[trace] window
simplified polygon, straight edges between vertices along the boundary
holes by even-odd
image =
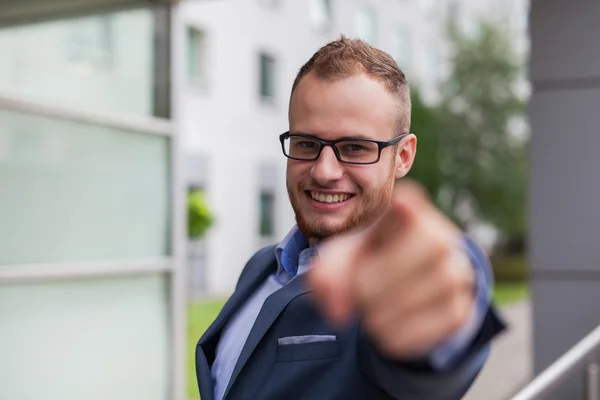
[[[269,240],[275,236],[276,224],[276,192],[277,188],[276,183],[278,181],[277,176],[277,168],[270,164],[260,164],[258,171],[259,203],[259,208],[258,212],[259,218],[259,233],[261,238]]]
[[[261,100],[265,100],[270,101],[275,97],[275,61],[274,57],[265,53],[260,53],[259,58],[259,87]]]
[[[152,9],[140,8],[92,16],[76,17],[37,23],[25,26],[13,26],[0,28],[0,92],[36,102],[50,103],[54,105],[114,113],[120,115],[149,116],[155,113],[154,102],[159,100],[161,93],[154,89],[155,80],[161,73],[154,74],[155,66],[153,60],[164,45],[154,42],[154,15]]]
[[[102,15],[77,19],[73,24],[70,32],[69,49],[71,60],[76,63],[81,70],[90,71],[94,69],[102,69],[110,67],[114,60],[114,38],[112,28],[112,21],[110,15]]]
[[[189,82],[201,86],[206,86],[208,81],[207,76],[207,40],[206,35],[203,31],[196,28],[189,27],[187,32],[188,56],[188,76]]]
[[[268,190],[263,189],[260,194],[260,227],[259,229],[261,237],[271,237],[275,235],[274,217],[275,213],[275,196],[273,192]]]
[[[372,7],[365,5],[357,10],[355,17],[355,25],[358,37],[370,44],[373,45],[375,40],[375,31],[376,27],[375,18],[375,13]]]
[[[411,45],[409,35],[409,31],[404,27],[397,27],[394,33],[393,40],[393,56],[396,62],[402,70],[406,70],[410,68],[411,52]]]
[[[28,383],[32,376],[44,376],[44,396],[56,399],[84,399],[88,398],[164,400],[174,384],[169,371],[174,362],[173,342],[185,339],[173,334],[172,310],[185,313],[183,291],[169,291],[169,274],[155,273],[132,275],[128,269],[138,264],[141,268],[167,266],[182,240],[172,231],[172,165],[170,161],[172,142],[170,135],[156,135],[143,124],[111,123],[124,117],[144,121],[153,114],[154,84],[159,85],[159,71],[154,77],[154,57],[166,51],[164,31],[156,30],[154,8],[150,6],[75,19],[77,8],[93,12],[102,1],[42,2],[47,10],[22,1],[10,2],[30,14],[53,20],[13,26],[0,28],[0,91],[17,99],[55,105],[57,109],[42,107],[0,107],[0,257],[0,270],[12,269],[19,282],[0,282],[0,371],[10,371],[10,379],[1,380],[0,399],[27,399],[39,397],[39,389]],[[100,112],[93,118],[79,118],[81,108]],[[84,371],[81,367],[82,353],[94,360]],[[44,346],[34,346],[39,331],[44,331]],[[0,19],[12,18],[3,1]],[[47,271],[32,281],[34,271]],[[111,276],[96,273],[107,269]],[[102,380],[89,379],[102,373]],[[37,363],[24,363],[26,359],[35,359]],[[138,337],[132,346],[131,337]]]
[[[332,17],[331,0],[309,0],[309,13],[311,21],[314,27],[319,31],[323,31],[329,28],[332,21]]]

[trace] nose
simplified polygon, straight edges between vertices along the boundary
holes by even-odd
[[[331,182],[341,179],[344,171],[333,150],[330,146],[325,146],[322,150],[320,156],[314,163],[311,169],[311,177],[319,184],[324,186]]]

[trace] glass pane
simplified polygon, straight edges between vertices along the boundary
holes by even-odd
[[[188,76],[191,82],[200,85],[206,85],[206,66],[207,62],[206,55],[206,36],[204,32],[194,28],[188,28]]]
[[[274,77],[275,61],[273,57],[264,53],[260,55],[260,94],[263,99],[271,99],[274,95]]]
[[[0,110],[0,222],[0,265],[7,264],[124,258],[154,257],[168,255],[169,249],[169,138],[161,136],[130,132],[5,110]]]
[[[165,278],[161,276],[53,283],[23,284],[0,286],[0,353],[1,399],[30,400],[46,399],[57,400],[129,400],[133,399],[164,400],[168,398],[170,364],[169,312]]]
[[[151,115],[153,108],[153,21],[151,9],[142,9],[94,16],[0,29],[0,94],[61,105],[122,114]]]
[[[274,224],[275,202],[275,198],[274,193],[264,191],[260,193],[260,227],[259,229],[260,235],[264,237],[267,236],[269,237],[274,235]]]

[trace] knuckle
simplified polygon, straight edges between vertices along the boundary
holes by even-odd
[[[437,235],[432,235],[431,248],[434,255],[438,260],[442,260],[446,258],[450,255],[450,247],[447,242]]]
[[[438,266],[437,274],[440,281],[440,285],[444,288],[447,293],[451,294],[455,294],[460,286],[460,279],[458,275],[457,270],[453,265],[447,262],[441,262]]]
[[[469,285],[470,281],[468,278],[468,269],[463,267],[461,263],[463,259],[455,256],[450,256],[443,261],[438,264],[437,274],[440,281],[440,285],[446,289],[446,292],[452,295],[460,295]]]
[[[448,319],[448,324],[450,330],[454,331],[460,328],[464,322],[467,316],[467,304],[461,296],[453,296],[451,301],[449,302]]]
[[[385,321],[383,317],[379,312],[373,311],[364,316],[364,323],[368,330],[375,336],[381,336],[384,331],[385,333]]]
[[[405,334],[402,330],[394,329],[393,324],[386,323],[377,327],[369,326],[367,328],[371,337],[380,349],[385,353],[392,356],[399,355],[405,351],[407,339],[406,340]]]
[[[399,336],[395,335],[386,335],[381,341],[382,348],[386,353],[390,355],[395,356],[403,354],[404,350],[403,342]]]

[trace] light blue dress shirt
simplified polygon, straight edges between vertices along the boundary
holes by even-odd
[[[306,271],[310,264],[311,260],[318,251],[318,246],[308,247],[308,241],[295,226],[275,249],[277,264],[277,270],[266,279],[249,299],[236,313],[225,327],[217,346],[215,360],[211,370],[211,374],[215,384],[215,400],[222,400],[236,364],[245,343],[266,298]],[[491,303],[490,294],[493,285],[491,268],[480,255],[473,253],[467,245],[466,248],[475,269],[477,278],[475,304],[471,313],[465,324],[446,342],[436,347],[427,358],[432,367],[441,370],[451,368],[454,364],[465,352],[469,343],[478,332],[487,311]]]

